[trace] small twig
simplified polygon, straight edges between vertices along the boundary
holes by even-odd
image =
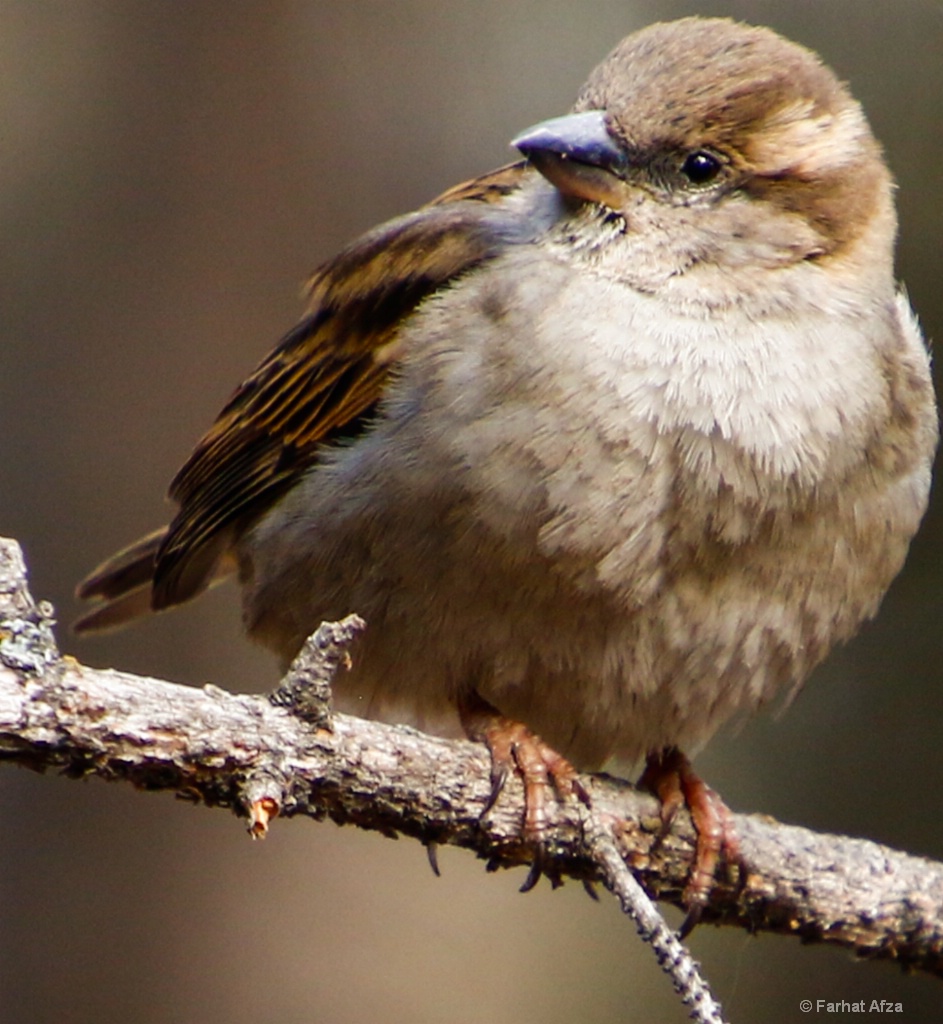
[[[329,728],[333,712],[331,686],[338,670],[349,666],[350,658],[348,648],[355,638],[365,629],[366,622],[353,613],[337,623],[324,622],[305,642],[279,686],[268,697],[273,705],[289,708],[293,714],[315,727]]]
[[[629,869],[619,851],[612,833],[612,823],[607,824],[603,816],[589,813],[586,841],[588,849],[602,876],[603,885],[618,898],[624,913],[631,917],[641,938],[652,947],[659,965],[669,977],[683,1004],[690,1007],[690,1018],[699,1024],[726,1024],[720,1004],[715,1000],[705,979],[701,976],[699,966],[673,929],[669,927],[658,909]]]

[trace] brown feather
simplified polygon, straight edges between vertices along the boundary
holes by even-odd
[[[276,500],[317,459],[325,444],[358,432],[373,415],[399,356],[397,337],[404,322],[424,299],[455,277],[498,254],[522,230],[491,214],[494,204],[518,188],[525,166],[517,162],[449,190],[418,211],[394,220],[362,236],[316,272],[308,284],[309,312],[238,388],[171,484],[170,493],[180,510],[167,529],[151,535],[107,561],[79,586],[78,596],[120,603],[113,615],[96,609],[83,618],[78,627],[85,631],[117,625],[147,610],[164,608],[190,599],[232,567],[227,556],[241,531]],[[130,594],[152,583],[147,606]]]
[[[167,533],[166,525],[150,533],[112,555],[98,566],[76,586],[76,597],[82,600],[97,599],[110,599],[146,585],[152,580],[157,552]]]

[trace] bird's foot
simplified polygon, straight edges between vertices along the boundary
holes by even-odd
[[[645,769],[639,781],[639,787],[648,789],[660,799],[663,826],[666,830],[683,804],[688,807],[697,836],[695,857],[682,898],[688,912],[680,930],[682,939],[695,927],[708,900],[721,854],[728,866],[740,865],[739,843],[731,812],[718,794],[697,775],[687,757],[676,748],[665,748],[648,755]]]
[[[469,738],[487,744],[491,757],[491,790],[481,816],[491,811],[501,793],[511,772],[515,771],[523,781],[525,806],[522,833],[522,839],[536,850],[531,871],[520,891],[527,891],[534,887],[542,874],[546,873],[546,845],[550,822],[548,810],[548,794],[552,792],[558,800],[564,801],[576,798],[586,806],[590,806],[590,798],[575,769],[566,758],[559,754],[522,723],[506,717],[475,692],[460,701],[459,709],[462,725]],[[551,882],[557,883],[551,873]]]

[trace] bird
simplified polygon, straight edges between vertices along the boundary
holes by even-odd
[[[106,560],[79,585],[78,596],[95,604],[76,625],[79,633],[108,629],[188,601],[229,576],[239,581],[246,632],[287,665],[320,621],[358,612],[368,625],[335,697],[346,711],[481,739],[492,751],[492,803],[512,770],[523,776],[526,796],[522,835],[539,850],[550,795],[589,800],[579,775],[611,762],[646,765],[640,780],[659,795],[666,818],[687,803],[699,838],[684,901],[696,916],[720,862],[738,855],[727,805],[696,774],[690,760],[723,723],[795,694],[826,655],[876,612],[925,513],[938,430],[927,347],[893,270],[896,226],[892,177],[859,103],[815,53],[767,29],[720,18],[692,17],[648,26],[624,38],[590,75],[570,112],[528,128],[513,141],[521,157],[363,235],[313,273],[305,315],[235,392],[170,485],[177,511],[171,523]]]

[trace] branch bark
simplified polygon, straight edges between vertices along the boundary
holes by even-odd
[[[418,839],[431,848],[446,843],[471,849],[494,869],[530,863],[533,854],[519,839],[524,793],[513,777],[493,809],[481,818],[490,790],[488,755],[479,744],[435,738],[403,726],[390,726],[331,713],[328,683],[359,623],[354,617],[321,629],[308,643],[289,675],[271,698],[233,694],[211,685],[199,689],[110,670],[92,669],[58,653],[52,631],[52,607],[29,596],[20,551],[13,541],[0,541],[0,759],[42,771],[53,767],[72,777],[98,776],[232,810],[248,820],[251,833],[263,836],[272,817],[302,815]],[[842,946],[860,956],[887,959],[943,977],[943,865],[861,840],[812,832],[756,815],[735,815],[745,870],[736,884],[720,877],[702,919]],[[656,801],[623,781],[600,773],[584,779],[592,800],[592,823],[576,800],[553,805],[550,841],[543,869],[554,880],[601,881],[623,897],[599,850],[600,822],[616,835],[619,854],[652,897],[678,904],[693,857],[694,835],[688,816],[682,813],[663,836]]]

